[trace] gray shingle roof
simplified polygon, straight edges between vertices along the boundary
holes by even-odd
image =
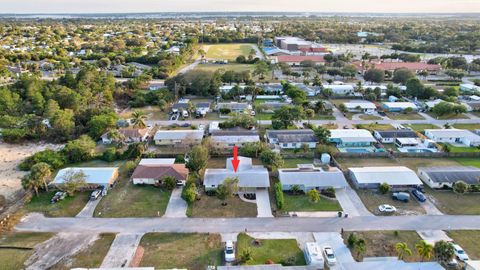
[[[318,140],[315,135],[312,129],[305,129],[303,130],[268,130],[267,129],[266,134],[269,139],[278,139],[279,143],[300,142],[317,142]]]
[[[416,133],[416,132],[408,130],[393,130],[377,131],[376,129],[375,133],[376,132],[383,138],[416,138],[418,137]]]
[[[468,184],[480,184],[480,169],[475,167],[469,166],[454,166],[452,167],[424,167],[418,168],[418,172],[423,172],[428,175],[428,176],[433,182],[440,183],[453,183],[459,181],[463,181]]]
[[[347,183],[342,172],[338,169],[329,171],[325,171],[319,168],[317,168],[306,170],[296,168],[294,169],[279,169],[279,178],[280,182],[284,185],[302,185],[310,187],[322,186],[325,187],[343,187],[347,186]]]

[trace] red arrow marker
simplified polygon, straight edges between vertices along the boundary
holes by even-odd
[[[238,147],[236,146],[234,146],[233,150],[233,154],[234,156],[232,160],[231,160],[234,170],[234,172],[236,172],[238,168],[240,161],[239,159],[238,161]]]

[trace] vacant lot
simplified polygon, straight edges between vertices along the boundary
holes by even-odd
[[[453,127],[458,129],[475,130],[480,129],[480,124],[454,124]]]
[[[304,211],[308,212],[321,211],[341,211],[342,209],[340,205],[337,200],[333,199],[328,199],[324,197],[321,197],[320,201],[315,203],[310,201],[307,195],[304,194],[300,195],[296,195],[284,194],[285,205],[282,211],[289,212],[299,212]]]
[[[253,44],[215,44],[213,45],[209,45],[206,49],[207,53],[206,54],[206,58],[209,59],[225,60],[234,61],[238,56],[242,55],[247,57],[252,49],[254,49]]]
[[[480,244],[479,246],[480,238],[480,231],[466,230],[464,231],[449,231],[447,232],[448,236],[452,238],[454,242],[458,244],[463,248],[464,248],[466,252],[472,260],[479,260],[480,258]]]
[[[246,250],[250,250],[253,259],[243,264],[250,265],[265,264],[269,260],[273,261],[273,263],[285,265],[306,265],[304,256],[295,239],[257,239],[257,241],[253,238],[244,233],[239,233],[237,241],[237,258]]]
[[[459,163],[464,166],[472,166],[480,168],[480,159],[478,158],[454,158],[453,160]]]
[[[86,268],[98,268],[102,263],[104,258],[108,252],[112,243],[115,238],[115,234],[111,233],[106,233],[104,234],[100,234],[98,239],[91,245],[87,248],[79,252],[67,261],[62,261],[56,265],[49,269],[54,270],[67,270],[73,268],[79,267]]]
[[[421,259],[417,254],[415,250],[415,244],[419,243],[423,239],[414,231],[398,231],[396,234],[395,231],[366,231],[362,232],[353,232],[357,237],[365,240],[366,244],[366,250],[363,257],[380,257],[391,256],[396,257],[397,255],[395,248],[395,244],[401,242],[405,242],[412,251],[413,255],[405,258],[404,260],[410,262],[417,261],[421,261]],[[356,251],[351,250],[352,254],[356,260],[360,259]],[[345,244],[348,237],[351,232],[345,232],[344,234]]]
[[[379,130],[390,130],[394,129],[393,126],[392,126],[388,124],[378,124],[373,123],[369,124],[360,124],[356,125],[356,128],[361,129],[366,129],[370,131]]]
[[[33,253],[33,247],[38,244],[47,240],[54,235],[50,233],[40,233],[18,232],[3,233],[0,238],[0,255],[1,269],[11,270],[18,269],[23,269],[26,261]]]
[[[164,111],[160,110],[160,108],[156,106],[144,106],[146,107],[136,108],[132,108],[126,109],[120,112],[119,115],[121,117],[127,119],[131,118],[132,113],[135,111],[139,111],[144,112],[147,116],[148,120],[168,120],[168,111],[171,109],[166,107]]]
[[[410,201],[406,203],[401,201],[393,200],[390,193],[385,194],[381,194],[375,191],[369,190],[357,190],[357,194],[358,194],[362,201],[369,211],[376,215],[386,215],[379,212],[377,207],[382,204],[387,204],[395,206],[397,208],[397,212],[393,215],[420,215],[426,213],[418,201],[411,197]]]
[[[426,187],[426,193],[432,197],[432,200],[439,210],[446,214],[455,215],[476,215],[480,214],[480,194],[476,193],[459,194],[455,194],[452,190],[434,190]]]
[[[254,65],[248,64],[244,64],[231,63],[227,64],[200,64],[195,67],[195,70],[199,70],[206,71],[214,72],[218,70],[231,71],[239,72],[248,71],[253,71],[254,67]]]
[[[407,113],[409,114],[401,113],[392,113],[388,112],[387,114],[386,112],[387,117],[393,120],[422,120],[425,118],[420,115],[416,113]]]
[[[45,214],[45,216],[52,217],[73,217],[77,215],[83,208],[85,206],[89,199],[90,192],[77,192],[73,197],[69,196],[65,198],[65,199],[53,204],[50,201],[54,195],[57,190],[51,190],[53,191],[39,193],[39,196],[33,196],[30,202],[25,205],[26,210],[30,212],[40,212]]]
[[[194,202],[189,208],[187,212],[190,217],[218,218],[250,217],[257,217],[257,208],[255,203],[251,203],[243,201],[236,196],[232,198],[226,200],[227,205],[222,205],[222,201],[215,196],[208,196],[204,194],[201,199]]]
[[[433,118],[441,120],[461,119],[467,119],[470,117],[468,117],[464,114],[448,114],[440,116],[437,115],[432,112],[428,112],[427,114]]]
[[[460,164],[458,162],[452,159],[444,158],[397,158],[398,162],[395,160],[387,158],[337,158],[337,160],[342,166],[344,170],[350,167],[383,166],[404,166],[408,167],[416,172],[418,167],[441,166],[457,166]]]
[[[140,266],[151,267],[155,267],[155,269],[169,269],[173,268],[184,269],[205,269],[209,265],[220,265],[222,260],[222,248],[220,235],[216,234],[180,234],[158,233],[149,233],[144,235],[141,240],[140,245],[145,251],[141,261]]]
[[[311,158],[287,158],[289,159],[284,159],[284,168],[297,168],[297,165],[300,164],[311,164],[313,163],[313,159]]]
[[[423,132],[426,129],[438,129],[439,127],[435,125],[431,124],[411,124],[407,125],[403,125],[410,128],[415,131],[419,132]]]

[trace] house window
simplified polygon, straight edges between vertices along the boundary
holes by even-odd
[[[283,147],[287,147],[288,145],[288,143],[283,143]]]
[[[212,188],[215,188],[215,185],[211,185]]]

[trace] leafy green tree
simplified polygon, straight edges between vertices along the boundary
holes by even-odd
[[[388,183],[383,183],[381,184],[380,184],[379,188],[379,192],[382,194],[387,194],[389,191],[390,193],[391,187]]]
[[[255,66],[253,73],[255,75],[260,76],[258,77],[262,80],[265,76],[265,74],[269,71],[269,67],[267,63],[264,61],[258,61]]]
[[[48,190],[48,185],[51,180],[51,176],[52,174],[50,166],[47,163],[41,162],[32,166],[30,174],[30,178],[33,178],[35,182],[39,182],[43,183],[44,188],[47,192]]]
[[[469,185],[463,181],[458,181],[454,183],[453,187],[453,191],[457,194],[464,194],[468,191],[469,187]]]
[[[331,131],[326,128],[319,126],[318,127],[314,129],[314,133],[320,144],[327,144],[331,135]]]
[[[163,183],[164,187],[168,190],[173,190],[175,188],[176,184],[176,178],[172,176],[167,176],[163,178]]]
[[[443,240],[436,242],[433,248],[433,250],[434,256],[437,261],[441,263],[446,263],[452,260],[455,256],[454,249],[452,244]]]
[[[197,174],[198,175],[201,170],[205,168],[206,168],[209,157],[209,153],[208,148],[205,147],[201,145],[197,145],[192,148],[188,155],[189,158],[186,164],[186,167],[191,171]]]
[[[303,119],[305,117],[305,113],[302,106],[283,106],[279,109],[274,111],[274,113],[272,117],[272,120],[277,120],[282,123],[284,129],[285,128],[289,128],[287,127],[293,125],[295,121],[299,121]]]
[[[433,247],[430,243],[429,245],[425,240],[421,240],[420,242],[415,245],[416,251],[417,249],[417,253],[421,258],[423,262],[426,258],[428,261],[431,257],[433,253]]]
[[[395,70],[393,76],[392,81],[396,83],[405,84],[409,79],[414,78],[415,78],[415,76],[414,72],[406,68],[402,68]]]
[[[274,186],[275,192],[275,200],[276,206],[278,209],[282,209],[283,208],[285,203],[284,198],[284,194],[282,189],[282,185],[280,182],[276,182]]]
[[[365,240],[360,238],[359,240],[358,238],[354,245],[354,249],[356,252],[357,253],[357,257],[361,258],[361,257],[366,251],[366,244]]]
[[[382,70],[373,68],[368,70],[367,70],[364,75],[364,79],[367,81],[378,83],[380,83],[384,81],[385,77],[385,72]]]
[[[113,113],[107,113],[109,114],[104,114],[93,116],[89,122],[88,123],[89,135],[93,138],[98,138],[109,129],[113,129],[116,125],[116,124],[118,117]]]
[[[182,191],[182,197],[188,204],[192,204],[195,201],[196,197],[196,186],[194,182],[192,181],[188,181]]]
[[[86,177],[85,173],[81,170],[79,171],[69,170],[67,171],[66,171],[62,177],[63,182],[60,186],[60,188],[66,192],[70,196],[74,196],[74,193],[88,184],[86,182]]]
[[[62,151],[67,159],[71,163],[76,163],[89,160],[93,158],[95,154],[95,149],[96,145],[94,141],[87,135],[81,135],[78,139],[68,142]]]
[[[271,150],[265,150],[267,151],[263,151],[260,155],[259,158],[262,162],[264,164],[268,167],[273,170],[275,170],[282,167],[284,163],[284,161],[282,157],[279,153],[274,152]]]
[[[400,242],[395,244],[395,247],[397,254],[399,260],[403,260],[406,256],[411,256],[412,254],[412,252],[408,246],[407,243],[403,242]]]
[[[312,189],[307,192],[308,199],[309,197],[310,202],[314,203],[318,203],[316,202],[320,201],[320,195],[319,193],[316,189]]]
[[[67,139],[68,138],[73,134],[75,127],[74,117],[74,113],[73,111],[69,109],[64,109],[66,110],[60,110],[56,112],[51,122],[52,129],[55,135],[63,139]]]
[[[217,191],[217,197],[221,200],[223,205],[226,205],[226,200],[233,197],[238,191],[239,187],[238,188],[239,179],[237,178],[229,178],[231,177],[224,179],[223,183],[218,186]]]

